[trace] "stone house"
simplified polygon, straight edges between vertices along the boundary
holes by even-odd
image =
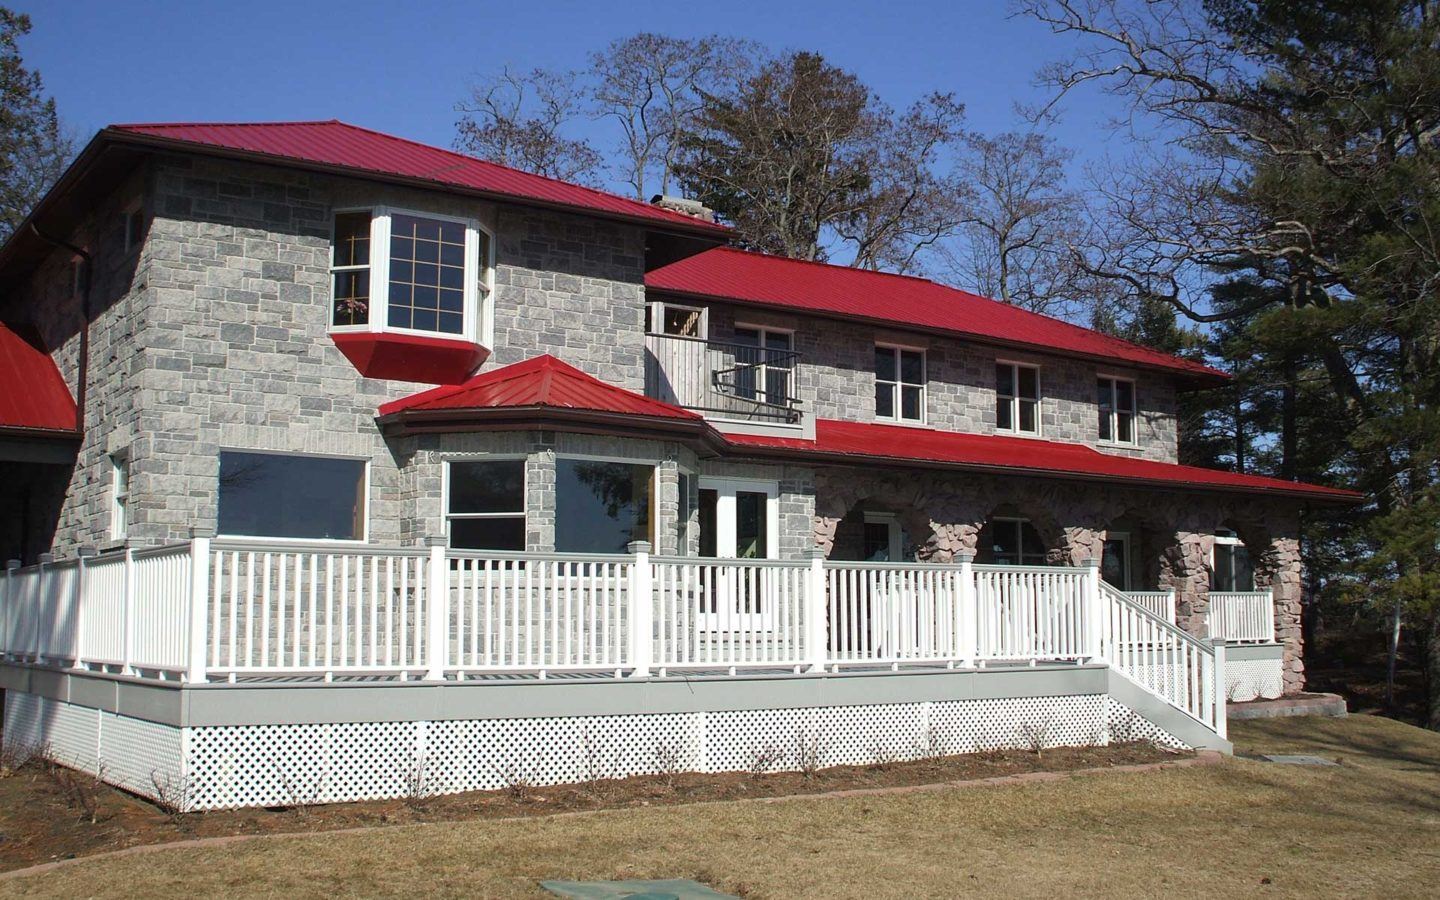
[[[100,132],[0,254],[0,554],[25,566],[90,558],[128,564],[187,541],[213,582],[189,584],[211,604],[208,659],[177,662],[185,677],[244,681],[235,636],[265,645],[297,675],[336,668],[315,663],[317,567],[328,585],[353,560],[354,590],[369,578],[372,629],[376,600],[409,597],[375,585],[410,547],[447,559],[452,581],[485,565],[606,566],[611,558],[643,551],[695,575],[693,622],[785,609],[784,572],[832,572],[805,633],[812,653],[839,653],[841,572],[866,572],[856,640],[881,661],[880,593],[876,578],[921,579],[956,569],[1080,572],[1093,562],[1105,586],[1178,635],[1237,640],[1230,663],[1254,683],[1210,689],[1249,696],[1302,689],[1299,522],[1307,505],[1354,500],[1333,489],[1178,465],[1177,395],[1224,382],[1223,372],[918,278],[770,257],[729,247],[730,232],[684,200],[642,204],[333,121],[271,124],[114,126]],[[278,619],[251,626],[247,579],[260,578]],[[75,647],[55,658],[103,676],[143,668],[128,658],[89,665]],[[660,604],[654,628],[685,627],[687,612]],[[462,631],[451,633],[451,664],[467,645]],[[442,681],[466,672],[426,663]],[[643,621],[632,608],[617,629]],[[312,666],[297,663],[308,638]]]

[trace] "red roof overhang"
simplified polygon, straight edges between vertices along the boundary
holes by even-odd
[[[798,459],[844,465],[872,465],[876,462],[906,467],[947,469],[1113,483],[1174,490],[1231,492],[1346,504],[1363,502],[1365,496],[1356,492],[1284,480],[1108,454],[1086,446],[1026,438],[945,432],[910,427],[819,419],[814,441],[762,435],[726,434],[728,454],[748,457]]]
[[[76,404],[58,368],[49,354],[0,322],[0,431],[10,436],[73,439],[78,437]]]

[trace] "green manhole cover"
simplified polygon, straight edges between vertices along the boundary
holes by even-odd
[[[732,895],[720,893],[698,882],[687,879],[669,879],[665,880],[632,880],[585,882],[563,881],[545,881],[540,884],[546,890],[561,897],[577,900],[680,900],[739,900]]]

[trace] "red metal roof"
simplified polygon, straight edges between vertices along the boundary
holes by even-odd
[[[723,299],[944,332],[1048,352],[1059,352],[1165,371],[1206,381],[1226,380],[1229,376],[1219,370],[925,279],[791,259],[720,246],[654,270],[646,276],[646,288],[705,298]]]
[[[322,121],[259,123],[169,123],[112,125],[106,132],[206,146],[228,151],[420,181],[579,210],[695,232],[709,232],[723,239],[729,228],[621,196],[520,171],[505,166],[335,120]]]
[[[1278,479],[1106,454],[1086,446],[1027,438],[947,432],[912,427],[818,419],[815,441],[760,435],[725,434],[725,438],[737,453],[776,451],[839,461],[847,459],[922,464],[1110,480],[1164,487],[1199,488],[1350,502],[1363,499],[1363,495],[1350,491]]]
[[[11,428],[74,432],[77,422],[76,405],[62,376],[54,362],[47,353],[28,342],[4,324],[0,322],[0,428]]]
[[[544,355],[478,375],[459,385],[443,386],[386,403],[378,409],[382,417],[402,412],[424,410],[447,410],[545,407],[645,417],[700,421],[701,417],[689,411],[603,382],[549,355]]]

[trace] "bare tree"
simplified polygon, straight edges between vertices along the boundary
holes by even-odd
[[[1073,317],[1086,313],[1086,278],[1072,250],[1084,229],[1081,198],[1066,185],[1066,166],[1072,156],[1043,134],[1006,132],[994,137],[970,134],[957,167],[957,183],[967,191],[964,221],[957,240],[946,243],[942,255],[949,265],[952,280],[972,290],[1036,312]]]
[[[640,201],[671,190],[679,147],[679,134],[691,128],[702,104],[701,93],[718,91],[721,79],[733,78],[761,56],[763,51],[749,42],[716,36],[688,39],[644,32],[612,42],[591,57],[589,98],[592,114],[618,123],[621,133],[615,170]]]
[[[456,148],[466,153],[533,173],[562,180],[592,185],[597,183],[603,158],[586,140],[566,137],[565,128],[586,112],[586,94],[577,74],[535,69],[527,73],[517,73],[505,68],[496,76],[473,87],[470,97],[456,106],[462,116],[457,123]]]

